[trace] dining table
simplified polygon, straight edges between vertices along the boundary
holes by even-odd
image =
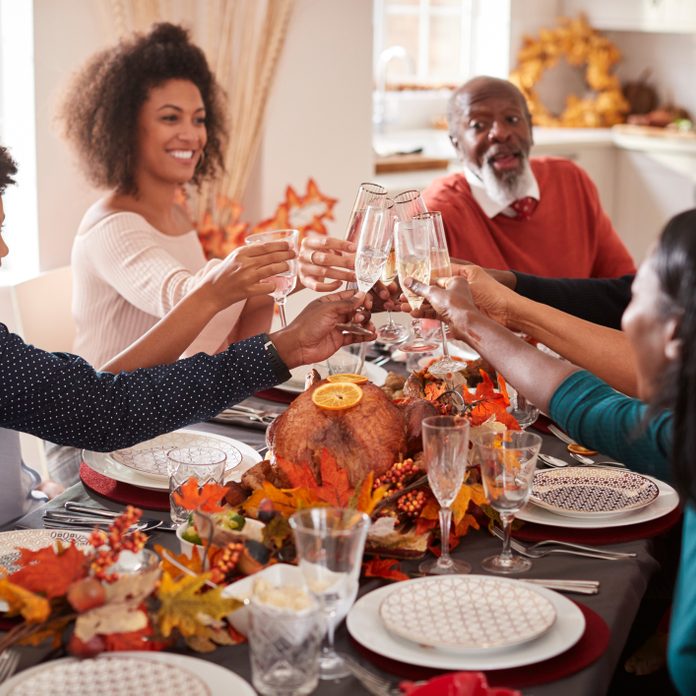
[[[532,568],[523,577],[598,580],[601,590],[595,595],[566,595],[571,599],[581,603],[600,616],[609,628],[609,643],[596,660],[579,671],[552,682],[522,687],[524,696],[599,696],[608,692],[612,678],[633,623],[652,577],[660,568],[654,546],[660,542],[658,538],[639,538],[609,545],[609,549],[637,554],[632,559],[607,560],[561,555],[551,555],[534,560]],[[122,509],[123,505],[104,498],[79,482],[15,522],[15,528],[42,528],[42,513],[47,509],[60,509],[68,499],[114,510]],[[485,529],[470,529],[452,554],[471,563],[474,573],[483,574],[481,563],[483,558],[499,551],[501,542]],[[244,643],[235,646],[221,647],[210,653],[194,653],[181,644],[180,651],[221,665],[251,682],[248,644]],[[233,423],[207,422],[188,426],[198,431],[236,439],[260,450],[265,442],[265,431],[258,427],[246,427]],[[352,656],[376,672],[394,679],[395,686],[400,678],[366,659],[342,622],[336,632],[336,649]],[[320,682],[315,694],[337,696],[370,693],[352,676],[335,682]],[[20,670],[42,661],[65,655],[43,647],[22,648]],[[548,433],[542,433],[543,441],[542,450],[551,455],[567,458],[566,445]],[[179,551],[176,534],[155,530],[150,533],[149,545],[158,544]],[[277,411],[286,408],[287,404],[255,395],[244,403],[249,406]],[[370,578],[361,581],[359,597],[388,583],[382,579]],[[416,573],[417,561],[401,561],[401,568],[408,573]],[[167,520],[168,512],[147,510],[147,516]],[[545,669],[542,662],[537,669]]]

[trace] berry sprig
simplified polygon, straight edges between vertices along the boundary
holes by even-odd
[[[142,516],[142,510],[129,505],[123,513],[111,523],[107,531],[96,529],[90,535],[89,542],[96,550],[91,563],[91,567],[95,578],[109,582],[113,582],[118,578],[115,574],[106,572],[108,568],[116,562],[121,551],[127,550],[137,554],[144,547],[148,537],[141,531],[128,532],[131,526],[135,525]]]
[[[235,570],[245,547],[243,542],[231,542],[217,551],[211,559],[211,580],[216,583],[222,583],[231,572]]]
[[[373,490],[376,490],[380,485],[396,491],[401,490],[407,485],[408,481],[416,475],[422,473],[412,458],[408,458],[403,461],[394,463],[390,469],[381,476],[376,478],[373,485]]]
[[[427,496],[425,490],[417,489],[406,493],[398,499],[396,506],[398,511],[411,520],[416,520],[420,515],[427,501]]]

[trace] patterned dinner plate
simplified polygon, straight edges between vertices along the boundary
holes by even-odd
[[[393,634],[417,644],[451,651],[464,652],[501,649],[522,644],[535,639],[550,629],[556,618],[556,611],[549,599],[535,589],[521,583],[513,584],[488,576],[459,576],[455,575],[424,578],[401,583],[385,597],[380,606],[380,616],[387,630]]]
[[[121,449],[110,453],[109,457],[121,465],[135,470],[145,477],[162,482],[168,482],[167,457],[167,452],[174,448],[191,447],[212,447],[224,451],[226,455],[226,477],[242,460],[242,455],[238,448],[231,444],[228,438],[198,431],[190,430],[180,430],[162,435],[129,448]]]
[[[573,467],[566,469],[545,470],[535,473],[530,501],[536,505],[559,515],[573,517],[609,517],[623,514],[646,507],[655,501],[660,493],[656,483],[647,477],[630,471],[603,469],[595,467]]]
[[[20,555],[19,549],[24,548],[34,551],[53,545],[56,541],[60,541],[65,545],[69,545],[73,540],[78,547],[88,547],[89,532],[54,529],[22,529],[0,533],[0,565],[8,575],[19,569],[17,565]]]

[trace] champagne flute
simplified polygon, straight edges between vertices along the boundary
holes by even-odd
[[[387,189],[380,185],[368,182],[362,182],[359,187],[350,215],[345,240],[358,245],[364,217],[368,207],[383,207],[386,199]],[[336,324],[345,333],[352,333],[360,335],[372,335],[369,331],[355,322]],[[346,282],[346,289],[355,289],[358,284],[350,282]],[[366,345],[361,344],[361,352],[363,359],[367,349]]]
[[[514,574],[529,570],[533,563],[528,559],[513,555],[510,546],[512,523],[515,515],[526,503],[530,495],[537,458],[542,442],[541,436],[529,432],[508,430],[502,433],[489,432],[478,437],[474,443],[475,459],[480,466],[484,490],[491,506],[499,513],[504,531],[503,549],[499,555],[491,556],[483,560],[482,567],[489,572],[501,574]]]
[[[417,214],[414,219],[430,219],[432,223],[432,235],[430,285],[434,284],[439,278],[452,278],[450,258],[441,214],[438,210]],[[427,368],[432,375],[441,376],[448,375],[466,368],[466,364],[452,359],[449,352],[445,322],[440,322],[440,328],[443,356]]]
[[[396,253],[393,238],[393,229],[395,220],[394,207],[395,205],[393,199],[386,199],[385,209],[390,213],[387,222],[390,233],[390,244],[386,263],[382,272],[381,281],[386,286],[390,285],[397,277],[396,258]],[[408,337],[409,333],[405,326],[399,324],[394,321],[391,311],[387,310],[388,318],[387,323],[379,327],[377,331],[377,339],[383,343],[399,343],[403,341]]]
[[[449,553],[449,537],[452,515],[451,506],[456,498],[462,485],[467,466],[469,437],[469,421],[462,418],[450,416],[433,416],[425,418],[422,422],[422,435],[424,459],[430,488],[441,506],[439,513],[441,544],[441,554],[438,559],[425,561],[419,565],[419,572],[431,574],[445,574],[468,573],[472,570],[470,564],[464,561],[452,559]]]
[[[391,242],[390,237],[391,228],[388,224],[389,211],[381,207],[368,206],[363,215],[355,261],[355,270],[358,289],[364,293],[368,293],[381,276],[386,263]]]
[[[339,679],[351,673],[341,655],[334,650],[334,632],[337,614],[356,598],[364,546],[370,521],[367,515],[356,510],[327,507],[323,508],[306,508],[291,515],[289,522],[294,534],[299,565],[309,590],[321,603],[327,617],[327,638],[319,659],[319,679]]]
[[[428,283],[430,278],[430,246],[432,221],[428,219],[413,219],[409,221],[397,221],[395,225],[394,243],[396,250],[397,272],[402,289],[411,308],[419,309],[424,299],[405,286],[405,279],[411,277],[423,283]],[[426,340],[422,334],[419,319],[413,319],[411,323],[412,329],[412,339],[401,345],[400,349],[405,352],[426,352],[434,349],[437,344],[431,341]]]
[[[284,329],[287,325],[285,309],[287,296],[293,291],[296,285],[298,272],[298,265],[297,258],[288,261],[289,271],[275,275],[271,279],[275,285],[275,289],[271,294],[278,307],[281,325]],[[252,234],[246,237],[245,244],[250,245],[260,244],[277,241],[285,241],[297,255],[299,233],[298,229],[284,229]]]

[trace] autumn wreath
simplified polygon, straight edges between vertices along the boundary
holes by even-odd
[[[581,15],[578,19],[561,18],[559,27],[551,29],[541,29],[538,38],[526,36],[519,52],[517,65],[510,75],[510,79],[523,93],[527,101],[534,124],[542,126],[581,127],[607,127],[624,122],[630,106],[623,96],[618,78],[611,71],[622,56],[615,45],[589,25],[585,17]],[[585,80],[593,95],[580,97],[572,94],[567,97],[565,110],[558,116],[551,113],[543,104],[535,89],[545,70],[556,65],[563,56],[571,66],[585,66]]]

